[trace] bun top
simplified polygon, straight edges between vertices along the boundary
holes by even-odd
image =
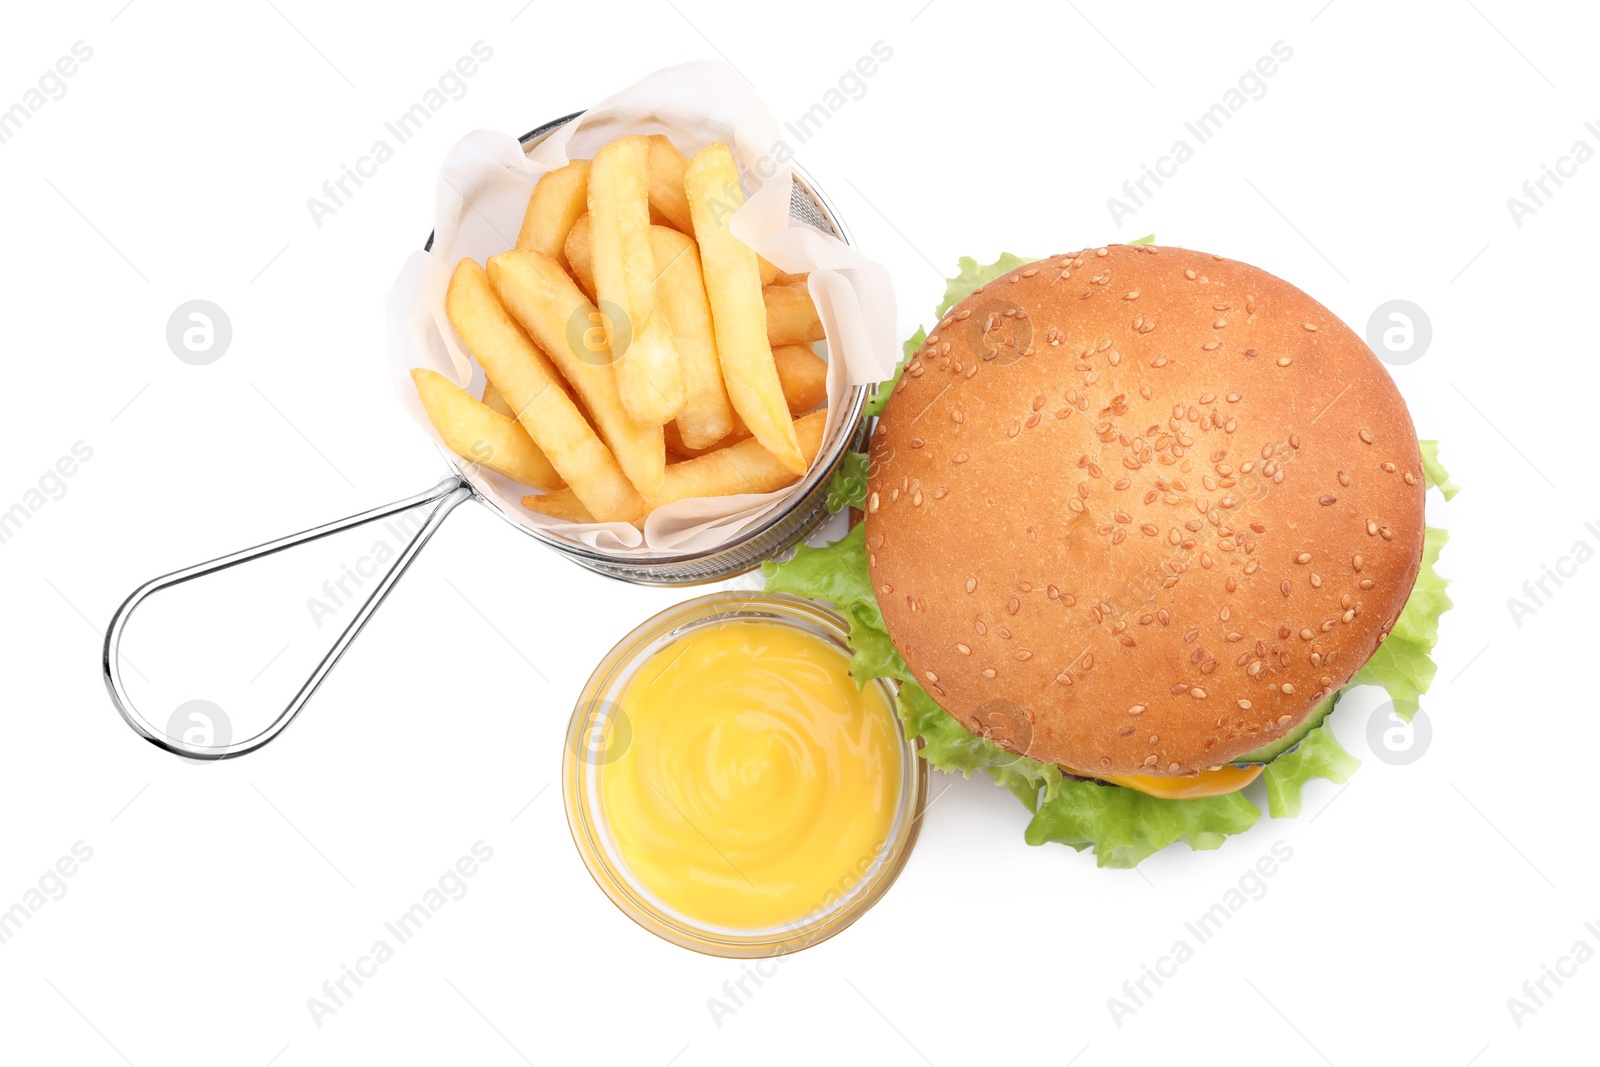
[[[1252,266],[1193,251],[1155,246],[1110,246],[1032,263],[978,290],[943,318],[907,367],[872,437],[865,534],[872,580],[890,635],[920,683],[964,726],[1017,752],[1085,774],[1185,775],[1220,765],[1285,734],[1347,681],[1383,641],[1410,594],[1422,560],[1425,482],[1414,427],[1396,386],[1362,340],[1319,303],[1289,284]]]

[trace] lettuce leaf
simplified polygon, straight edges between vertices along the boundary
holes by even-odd
[[[974,290],[1020,267],[1036,261],[1039,257],[1020,257],[1003,252],[997,260],[989,264],[980,264],[972,257],[961,257],[958,261],[959,272],[955,277],[949,278],[943,300],[936,310],[936,318],[942,318],[949,310],[972,294]]]
[[[1131,868],[1150,855],[1181,839],[1195,850],[1218,848],[1228,835],[1245,832],[1259,819],[1260,811],[1241,791],[1214,797],[1178,800],[1155,797],[1137,790],[1082,780],[1064,780],[1055,798],[1041,805],[1025,831],[1025,840],[1032,846],[1054,841],[1079,850],[1093,848],[1098,867]]]
[[[1444,530],[1430,527],[1425,532],[1423,559],[1413,591],[1389,635],[1367,663],[1352,677],[1346,688],[1364,684],[1378,685],[1387,691],[1399,717],[1409,722],[1438,670],[1431,653],[1437,642],[1440,615],[1453,606],[1445,590],[1449,582],[1436,572],[1436,562],[1448,536]],[[1305,784],[1318,777],[1342,784],[1361,764],[1337,742],[1325,720],[1294,748],[1267,765],[1262,775],[1272,818],[1297,817],[1301,809],[1301,792]],[[1441,489],[1447,500],[1459,491],[1437,458],[1437,441],[1420,441],[1427,486]]]
[[[1437,643],[1440,615],[1454,605],[1446,591],[1448,583],[1436,570],[1437,557],[1449,538],[1444,530],[1430,527],[1426,529],[1422,565],[1410,597],[1387,637],[1368,661],[1351,679],[1350,685],[1372,684],[1385,688],[1393,702],[1397,715],[1408,722],[1419,707],[1419,699],[1434,679],[1437,667],[1430,654]]]
[[[1341,746],[1324,721],[1309,733],[1293,749],[1269,763],[1260,776],[1266,790],[1270,815],[1274,818],[1297,817],[1301,812],[1303,787],[1314,778],[1325,778],[1337,783],[1344,783],[1362,763]]]
[[[1426,485],[1440,489],[1446,501],[1451,500],[1459,490],[1438,458],[1439,442],[1435,440],[1420,440],[1419,444],[1422,457]]]
[[[926,330],[920,327],[903,345],[902,357],[890,379],[875,386],[873,392],[864,405],[864,415],[870,419],[880,416],[895,388],[898,384],[907,362],[922,347],[926,340]]]
[[[791,561],[779,564],[768,560],[762,567],[766,593],[789,593],[799,597],[829,602],[850,624],[849,642],[853,651],[851,673],[860,688],[875,677],[911,682],[911,674],[886,631],[884,620],[872,591],[866,557],[864,524],[857,524],[843,539],[821,548],[800,545]]]
[[[830,514],[835,514],[847,506],[860,509],[864,506],[868,469],[868,458],[865,453],[848,451],[830,481],[826,493],[825,507]]]
[[[1015,754],[997,744],[971,732],[935,702],[916,681],[902,683],[899,698],[899,708],[908,739],[922,738],[924,744],[920,753],[930,764],[947,773],[959,773],[968,778],[980,770],[1019,799],[1031,811],[1037,810],[1042,789],[1046,803],[1055,798],[1064,780],[1059,766]]]
[[[869,580],[864,525],[857,525],[842,540],[820,548],[801,546],[789,562],[763,564],[767,591],[826,601],[849,622],[853,677],[859,686],[878,677],[899,683],[898,709],[907,738],[921,741],[920,755],[939,770],[969,776],[981,770],[1034,813],[1024,836],[1029,845],[1057,842],[1078,850],[1093,849],[1099,867],[1130,867],[1181,839],[1195,850],[1217,848],[1230,835],[1248,831],[1262,812],[1240,791],[1216,797],[1177,800],[1151,796],[1137,790],[1064,776],[1059,767],[1016,755],[969,730],[936,703],[913,677],[889,636]],[[1430,654],[1437,641],[1439,616],[1452,605],[1434,565],[1448,536],[1442,530],[1427,529],[1423,562],[1413,593],[1384,643],[1350,683],[1384,686],[1402,717],[1409,719],[1437,671]],[[1294,817],[1300,813],[1304,785],[1318,777],[1344,783],[1360,762],[1343,749],[1324,722],[1263,770],[1262,779],[1272,817]],[[997,262],[985,265],[964,257],[936,313],[940,317],[978,287],[1030,261],[1004,253]],[[865,454],[853,453],[829,485],[829,511],[863,504],[869,463]],[[1436,441],[1420,442],[1427,484],[1452,498],[1457,489],[1438,460]],[[879,416],[901,371],[881,386],[867,404],[868,416]],[[901,365],[926,342],[921,328],[905,343]]]
[[[935,320],[941,319],[948,310],[972,294],[973,290],[1036,259],[1018,257],[1004,251],[994,263],[980,264],[970,257],[962,257],[958,262],[959,274],[947,280],[947,287],[942,301],[936,310]],[[867,417],[880,416],[904,369],[906,363],[926,342],[926,328],[920,327],[903,345],[902,359],[891,378],[877,386],[872,396],[868,398],[864,410]]]

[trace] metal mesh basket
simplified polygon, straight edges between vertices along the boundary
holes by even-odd
[[[433,488],[410,497],[166,574],[140,585],[121,605],[107,628],[101,664],[111,700],[133,730],[160,747],[191,759],[220,760],[252,751],[275,738],[299,713],[450,511],[468,499],[478,499],[513,526],[583,567],[630,583],[644,585],[685,585],[714,582],[743,573],[796,545],[825,518],[826,487],[848,450],[864,444],[863,411],[867,389],[853,386],[837,403],[841,416],[823,445],[819,457],[791,497],[764,520],[707,552],[626,556],[611,554],[520,523],[498,503],[483,497],[465,476],[467,461],[446,453],[452,473]],[[122,674],[121,640],[127,623],[139,605],[152,594],[396,514],[429,507],[427,520],[399,553],[388,571],[372,583],[367,597],[292,699],[269,725],[250,737],[214,746],[170,736],[159,723],[142,716],[129,697]],[[796,168],[790,211],[791,217],[848,242],[848,234],[813,182]],[[545,124],[521,138],[525,152],[564,123],[577,118],[576,113]]]
[[[627,582],[649,585],[692,585],[719,581],[744,573],[802,541],[828,514],[825,509],[826,487],[849,450],[864,448],[865,437],[862,414],[868,389],[852,385],[841,399],[842,417],[822,445],[817,461],[789,500],[759,525],[745,530],[710,552],[627,557],[611,554],[523,524],[504,512],[494,501],[478,498],[520,531],[538,539],[581,566]],[[850,244],[850,238],[832,208],[809,177],[791,164],[794,174],[789,216]],[[532,149],[554,130],[579,116],[574,113],[541,126],[520,138],[526,152]],[[453,467],[465,462],[446,453]],[[432,234],[424,248],[431,248]]]

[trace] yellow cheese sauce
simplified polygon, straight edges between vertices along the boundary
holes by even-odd
[[[904,756],[897,717],[879,685],[857,690],[845,651],[821,637],[789,625],[743,620],[698,627],[659,650],[637,671],[617,703],[632,727],[626,752],[597,771],[602,815],[623,865],[660,904],[698,922],[740,930],[766,929],[802,921],[838,902],[882,858],[901,798]]]

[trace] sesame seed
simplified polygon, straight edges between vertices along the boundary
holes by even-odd
[[[1145,706],[1140,704],[1135,704],[1128,709],[1128,714],[1133,715],[1138,715],[1143,713],[1145,709]]]
[[[1305,330],[1312,332],[1316,332],[1318,328],[1315,324],[1309,323],[1303,323]]]
[[[1291,590],[1291,584],[1289,580],[1283,580],[1280,584],[1280,591],[1282,596],[1286,597],[1290,596]]]
[[[1197,276],[1195,271],[1192,269],[1186,269],[1184,272],[1184,277],[1189,280],[1194,280]]]
[[[1293,685],[1289,683],[1284,683],[1281,687],[1281,691],[1285,694],[1291,694],[1295,691]]]
[[[1207,691],[1199,687],[1194,687],[1189,690],[1189,695],[1196,699],[1204,699],[1208,696]]]
[[[1363,429],[1358,432],[1358,436],[1362,442],[1370,445],[1374,442],[1374,437],[1370,431]]]
[[[996,677],[997,673],[993,668],[982,670],[982,676],[987,679],[992,679]]]
[[[1031,659],[1033,654],[1030,650],[1024,649],[1020,649],[1015,654],[1015,658],[1020,661],[1026,661]]]
[[[1251,701],[1247,699],[1240,699],[1236,702],[1241,709],[1248,710],[1252,707]]]
[[[1279,367],[1286,367],[1292,364],[1292,357],[1285,355],[1279,357],[1276,362]]]
[[[1312,558],[1310,553],[1302,552],[1295,557],[1295,562],[1298,564],[1306,564],[1310,562]]]
[[[873,492],[870,496],[868,502],[868,512],[873,513],[878,512],[880,504],[879,493]]]

